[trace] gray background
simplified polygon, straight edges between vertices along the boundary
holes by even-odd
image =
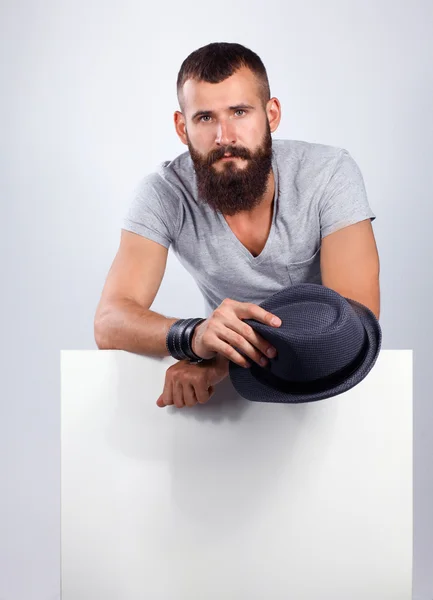
[[[137,0],[88,0],[32,2],[6,0],[1,3],[1,179],[1,317],[2,379],[0,412],[0,460],[2,491],[0,498],[0,600],[56,600],[60,595],[60,349],[94,349],[93,316],[105,278],[118,246],[121,220],[137,181],[159,163],[184,151],[173,130],[173,112],[177,109],[175,79],[182,60],[194,49],[212,41],[237,41],[250,47],[262,57],[270,77],[271,91],[282,103],[283,119],[274,137],[308,140],[347,148],[360,165],[376,219],[374,226],[381,259],[381,318],[385,349],[414,349],[414,599],[433,599],[433,472],[431,339],[433,332],[430,316],[433,255],[431,221],[433,107],[433,4],[428,1],[403,2],[370,0],[354,2],[309,0],[301,2],[168,2],[149,6]],[[203,314],[203,301],[194,283],[170,253],[166,275],[153,309],[178,317]]]

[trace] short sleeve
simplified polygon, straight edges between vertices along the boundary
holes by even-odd
[[[322,238],[344,227],[366,219],[373,221],[376,217],[369,204],[362,174],[357,164],[347,150],[342,149],[333,173],[319,201],[319,213],[321,234]]]
[[[176,238],[179,215],[179,209],[180,203],[172,187],[157,173],[153,173],[143,178],[135,189],[122,222],[122,228],[128,231],[134,232],[169,248]]]

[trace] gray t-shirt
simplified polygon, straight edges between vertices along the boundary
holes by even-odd
[[[362,175],[358,166],[346,149],[302,141],[273,139],[273,165],[275,192],[272,226],[265,247],[256,258],[237,238],[222,215],[197,199],[195,171],[188,151],[169,161],[165,161],[152,173],[143,178],[135,191],[123,221],[123,229],[139,234],[172,249],[181,263],[193,277],[204,297],[206,318],[226,298],[258,304],[274,293],[287,286],[303,282],[321,283],[320,262],[321,238],[343,227],[363,220],[376,218],[369,205]]]

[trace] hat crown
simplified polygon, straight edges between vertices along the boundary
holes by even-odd
[[[313,284],[303,284],[276,294],[261,304],[263,308],[281,318],[282,326],[276,328],[253,321],[248,321],[260,335],[269,341],[277,349],[277,356],[269,361],[268,371],[287,381],[309,381],[327,377],[345,368],[355,361],[362,349],[366,334],[361,320],[349,302],[343,297],[329,288]],[[314,295],[310,287],[314,285]]]

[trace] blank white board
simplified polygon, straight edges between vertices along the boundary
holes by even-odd
[[[410,600],[412,587],[412,438],[412,350],[382,350],[372,371],[360,384],[342,395],[316,402],[296,405],[255,403],[239,397],[228,379],[221,383],[209,403],[191,408],[157,407],[155,403],[162,391],[167,367],[175,362],[173,358],[155,359],[121,351],[61,351],[61,560],[62,600],[328,600]]]

